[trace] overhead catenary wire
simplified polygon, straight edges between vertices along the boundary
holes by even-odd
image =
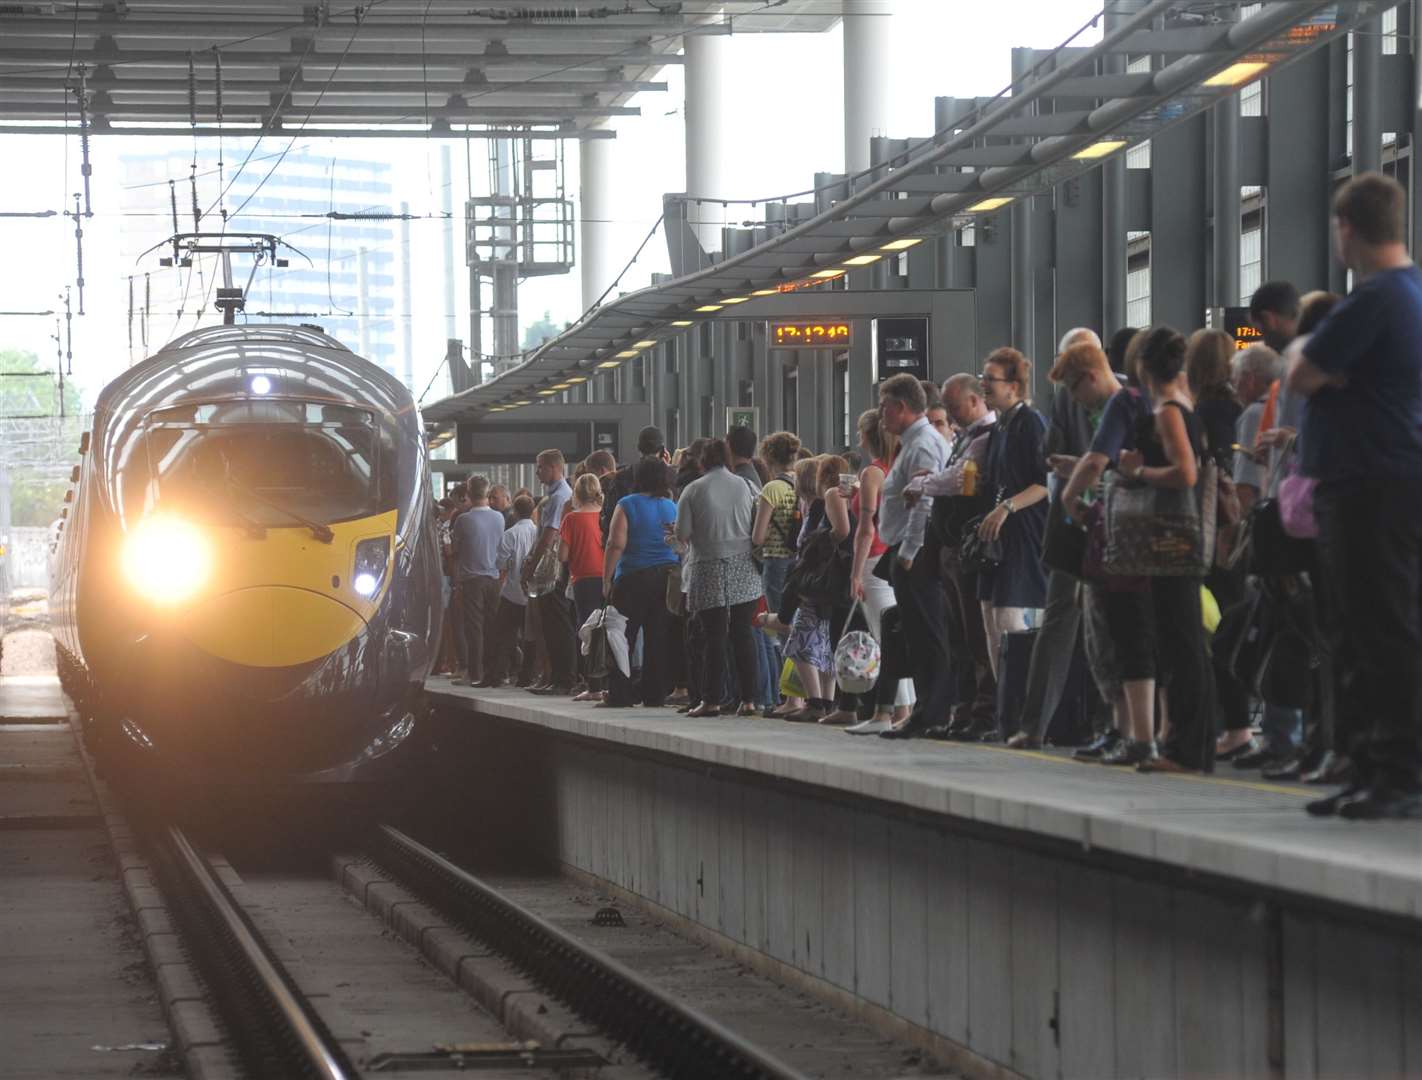
[[[308,123],[333,83],[349,54],[370,11],[389,0],[372,0],[357,17],[356,23],[350,37],[301,122],[302,128]],[[241,213],[280,166],[285,157],[300,136],[300,127],[292,135],[286,146],[268,171],[233,213],[234,218]],[[315,40],[314,34],[308,44],[308,53]],[[286,91],[288,97],[296,75]],[[298,64],[297,73],[301,70]]]

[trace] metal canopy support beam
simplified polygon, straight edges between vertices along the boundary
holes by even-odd
[[[1233,79],[1220,76],[1247,57],[1267,56],[1271,71],[1282,70],[1315,47],[1341,38],[1361,15],[1375,15],[1399,0],[1262,0],[1243,21],[1208,28],[1192,40],[1176,33],[1177,23],[1198,14],[1194,0],[1139,0],[1138,6],[1113,3],[1102,43],[1087,49],[1069,49],[1055,56],[1055,66],[998,98],[970,101],[951,127],[923,144],[885,139],[884,166],[831,198],[827,191],[810,207],[785,201],[767,207],[764,227],[753,230],[755,246],[712,261],[673,258],[679,276],[612,305],[660,305],[643,338],[669,332],[672,319],[703,317],[692,309],[717,299],[804,278],[805,269],[843,267],[843,252],[880,249],[891,237],[928,240],[971,221],[975,226],[975,285],[986,292],[1001,286],[1002,311],[979,307],[977,322],[984,339],[1011,340],[1013,319],[1009,304],[1011,213],[994,212],[1000,201],[979,209],[988,199],[1024,202],[1102,164],[1096,155],[1082,154],[1097,140],[1111,139],[1134,145],[1147,139],[1160,140],[1236,92]],[[1135,37],[1158,54],[1149,82],[1132,85],[1132,95],[1112,98],[1078,119],[1037,108],[1071,78],[1120,75],[1127,40],[1156,28],[1160,37]],[[975,165],[973,188],[894,199],[905,178],[937,176],[943,168]],[[1124,321],[1125,243],[1120,252],[1103,251],[1103,309]],[[1002,143],[1005,122],[1025,131],[1081,124],[1071,135],[1049,135],[1018,145]],[[607,349],[614,338],[605,307],[576,328],[578,343],[602,335]],[[574,362],[571,354],[545,349],[527,361],[530,368],[551,377]],[[1125,199],[1103,197],[1103,232],[1124,236]],[[1194,307],[1189,321],[1197,321],[1205,300],[1206,274],[1191,271],[1198,280],[1180,291],[1180,302]],[[1200,244],[1207,239],[1203,201],[1191,227]],[[823,229],[862,222],[865,231],[844,237]],[[1121,152],[1107,151],[1125,196]],[[591,344],[576,363],[586,368],[601,351]],[[507,395],[492,386],[478,400],[494,402]],[[910,263],[932,257],[932,249],[910,252]],[[1203,160],[1207,143],[1200,145],[1191,167]],[[1204,51],[1181,52],[1188,43]]]

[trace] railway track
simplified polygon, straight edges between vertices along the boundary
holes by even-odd
[[[804,1075],[704,1014],[675,999],[621,963],[582,942],[531,911],[523,908],[451,861],[389,825],[378,827],[369,850],[374,861],[433,909],[519,967],[557,999],[627,1047],[648,1067],[674,1080],[805,1080]]]
[[[264,1078],[299,1077],[340,1080],[379,1072],[515,1068],[544,1074],[623,1077],[653,1075],[683,1080],[804,1080],[801,1073],[705,1015],[675,999],[633,971],[514,902],[441,855],[391,826],[377,827],[363,856],[406,892],[492,952],[597,1034],[606,1056],[591,1047],[563,1047],[516,1040],[363,1056],[331,1029],[351,1025],[325,1018],[251,916],[225,879],[236,875],[179,827],[169,825],[152,834],[152,866],[191,954],[226,1028],[231,1048],[245,1075]],[[278,887],[243,883],[242,889]]]
[[[154,846],[154,866],[188,946],[228,1026],[235,1050],[249,1076],[267,1077],[309,1077],[318,1080],[352,1080],[360,1074],[208,860],[180,827],[170,826],[163,830]]]

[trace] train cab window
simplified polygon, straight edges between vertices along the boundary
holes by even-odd
[[[291,511],[324,524],[361,517],[393,508],[395,502],[393,441],[370,411],[345,405],[283,400],[202,403],[154,411],[148,418],[134,464],[146,457],[146,465],[126,470],[124,497],[126,516],[153,506],[175,506],[186,513],[221,518],[225,510],[234,519],[272,527],[292,525]]]

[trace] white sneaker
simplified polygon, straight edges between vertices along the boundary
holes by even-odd
[[[876,717],[844,728],[845,733],[853,735],[873,735],[889,729],[893,725],[891,720]]]

